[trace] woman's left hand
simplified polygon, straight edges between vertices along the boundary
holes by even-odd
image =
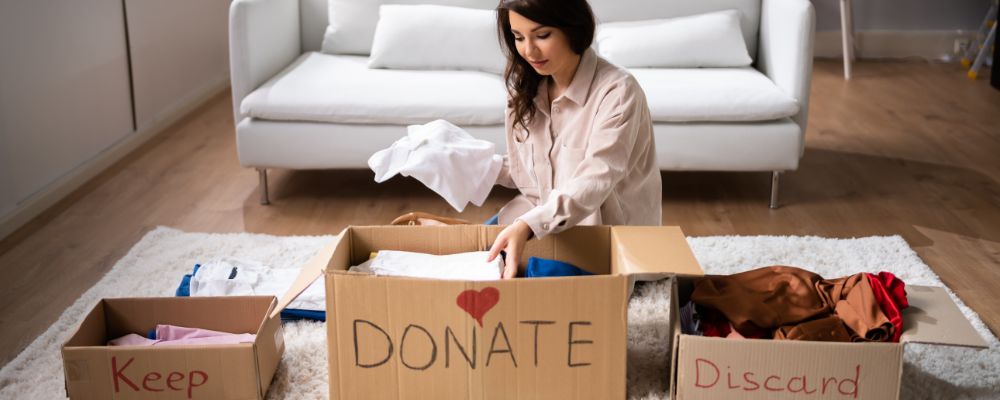
[[[522,251],[526,243],[532,232],[531,228],[526,223],[521,220],[516,220],[513,224],[509,225],[500,232],[490,250],[488,262],[493,261],[502,251],[506,252],[505,266],[502,275],[502,279],[509,279],[515,277]]]

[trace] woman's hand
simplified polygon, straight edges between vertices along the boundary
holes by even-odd
[[[509,279],[515,277],[520,257],[526,242],[532,233],[531,229],[526,223],[521,220],[516,220],[514,223],[508,226],[500,232],[490,250],[488,262],[493,261],[502,251],[506,252],[505,266],[502,275],[502,279]]]

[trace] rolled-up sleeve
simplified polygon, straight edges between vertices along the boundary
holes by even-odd
[[[582,160],[565,184],[553,189],[545,201],[522,215],[519,219],[527,223],[538,238],[564,230],[576,225],[599,209],[615,188],[627,175],[632,150],[635,145],[642,124],[649,122],[644,95],[634,80],[626,79],[610,89],[602,101],[591,125],[592,129]]]

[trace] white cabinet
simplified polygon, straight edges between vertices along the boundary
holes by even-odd
[[[210,96],[218,93],[228,84],[228,0],[1,0],[0,5],[0,239],[146,140]]]
[[[10,212],[22,202],[133,132],[122,6],[120,0],[49,0],[45,1],[3,1],[0,5],[0,186],[0,217]]]
[[[127,15],[135,98],[136,116],[139,130],[149,127],[171,116],[207,91],[216,90],[228,82],[228,0],[174,0],[164,1],[142,0],[125,0]]]

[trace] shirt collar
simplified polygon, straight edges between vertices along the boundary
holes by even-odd
[[[537,89],[536,95],[534,98],[534,102],[537,109],[543,112],[547,117],[549,114],[549,108],[548,91],[547,87],[548,83],[548,79],[546,76],[540,83]]]
[[[581,56],[581,60],[569,86],[564,94],[565,97],[571,100],[580,106],[584,105],[595,76],[597,60],[593,49],[588,47]]]
[[[570,85],[564,93],[563,96],[580,106],[584,105],[595,76],[597,64],[596,55],[592,48],[587,48],[581,56],[581,59]],[[538,90],[534,100],[538,109],[542,110],[548,116],[548,105],[549,101],[547,88],[550,78],[546,77],[539,85]]]

